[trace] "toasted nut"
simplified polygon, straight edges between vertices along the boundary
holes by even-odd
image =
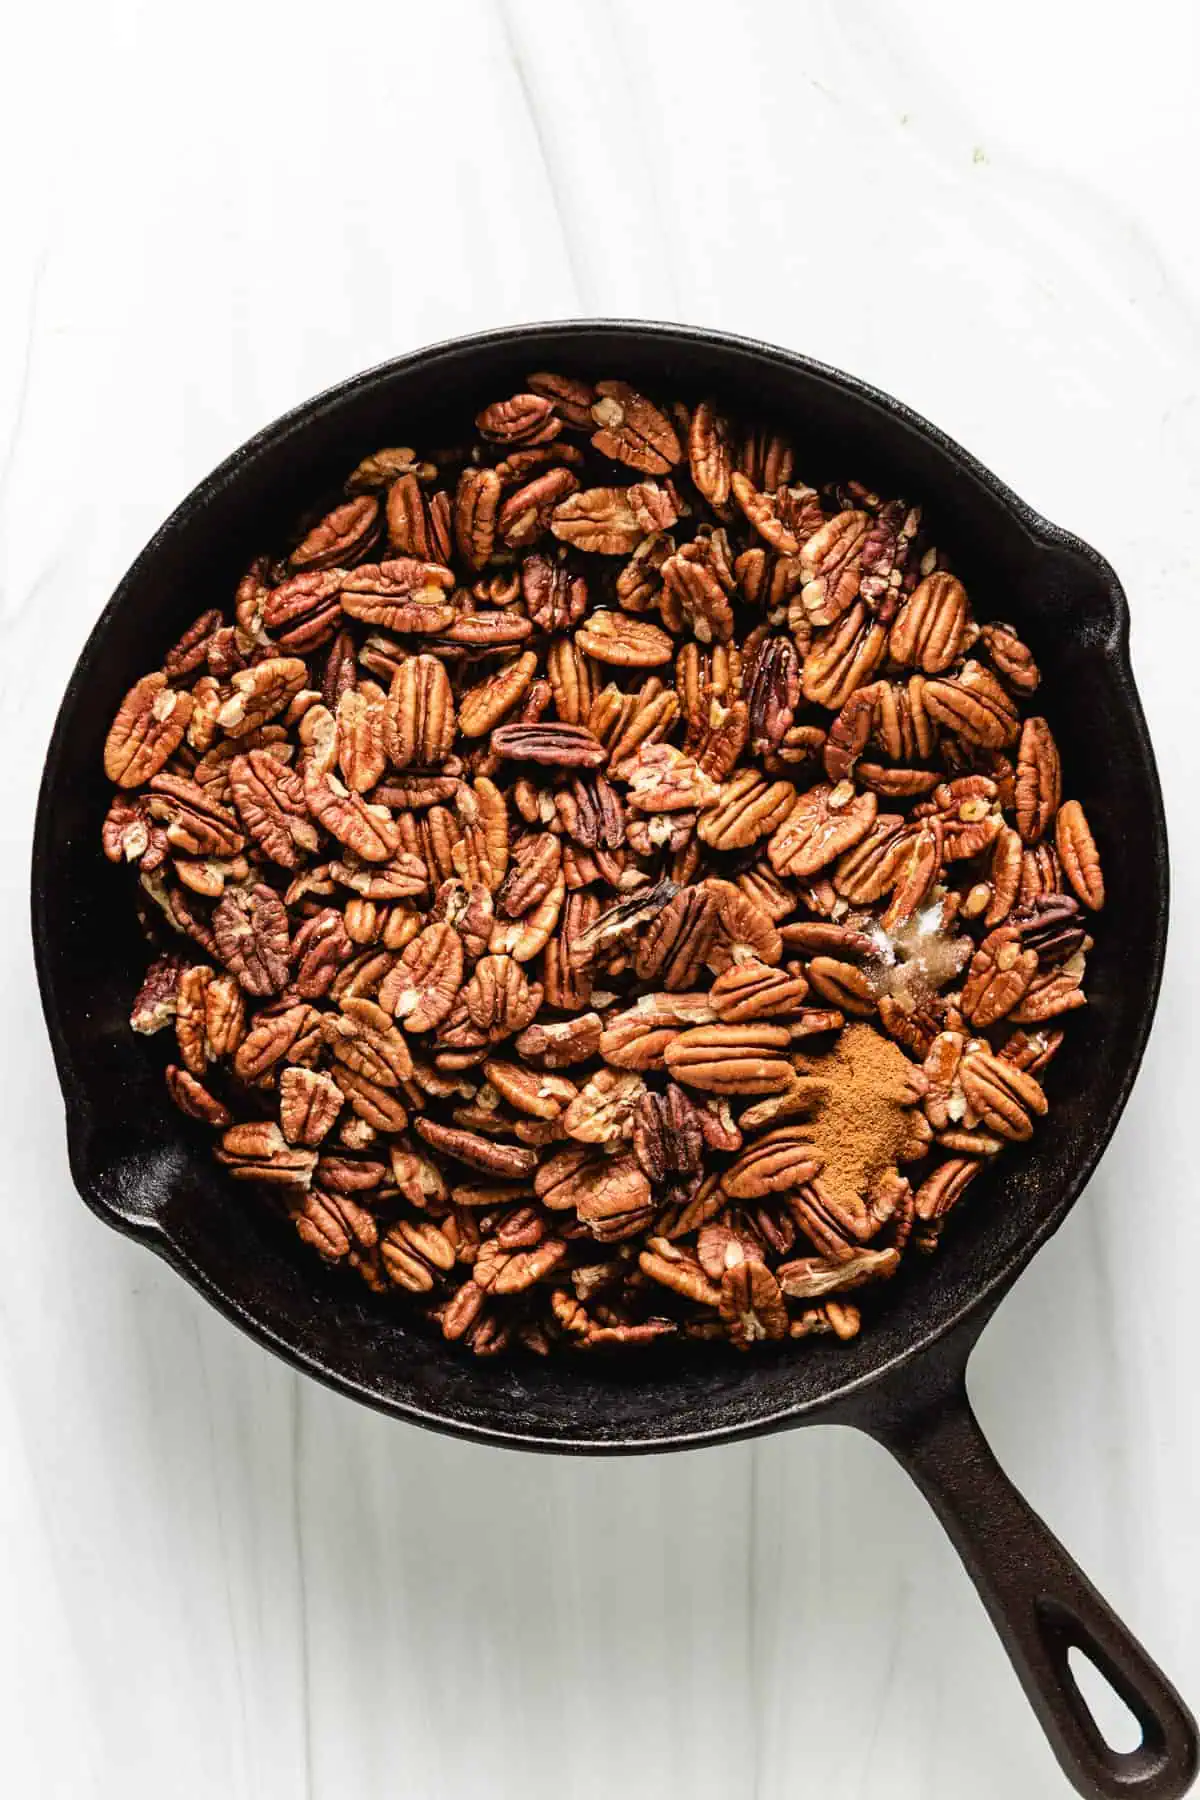
[[[433,456],[389,446],[357,459],[338,499],[295,497],[302,526],[195,617],[123,699],[103,750],[111,791],[99,836],[113,873],[132,865],[137,903],[186,950],[156,958],[132,1006],[131,1029],[148,1036],[172,1027],[168,1096],[213,1131],[223,1171],[274,1196],[304,1247],[360,1276],[374,1305],[410,1306],[473,1356],[614,1352],[677,1336],[685,1355],[826,1336],[830,1350],[862,1329],[858,1291],[892,1278],[909,1250],[929,1251],[977,1171],[1032,1136],[1049,1105],[1042,1078],[1080,1007],[1104,878],[1083,809],[1064,794],[1053,697],[1031,718],[1038,665],[1013,625],[972,616],[977,557],[967,536],[953,572],[918,508],[846,477],[808,486],[790,437],[709,399],[682,401],[599,370],[600,380],[534,370],[510,392],[481,396]]]
[[[664,1057],[667,1069],[682,1083],[716,1093],[770,1093],[783,1091],[792,1081],[791,1063],[777,1053],[787,1048],[790,1036],[784,1028],[765,1025],[718,1025],[698,1027],[681,1033],[665,1046]]]
[[[1058,812],[1055,829],[1056,845],[1063,869],[1073,889],[1081,901],[1093,911],[1102,910],[1105,898],[1105,887],[1098,852],[1085,815],[1079,803],[1073,800],[1065,803]]]

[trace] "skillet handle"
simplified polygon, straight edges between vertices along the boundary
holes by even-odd
[[[1198,1766],[1197,1725],[1179,1695],[1000,1468],[972,1412],[960,1369],[951,1391],[913,1404],[900,1398],[890,1411],[862,1420],[863,1426],[890,1450],[926,1496],[954,1544],[1001,1637],[1017,1675],[1070,1782],[1090,1800],[1178,1800],[1192,1785]],[[1143,1740],[1133,1751],[1116,1752],[1102,1738],[1068,1665],[1067,1652],[1074,1647],[1081,1651],[1106,1678],[1140,1724]]]

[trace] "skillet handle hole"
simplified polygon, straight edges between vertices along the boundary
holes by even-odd
[[[1079,1695],[1108,1746],[1119,1754],[1128,1754],[1140,1748],[1144,1741],[1143,1727],[1129,1706],[1083,1649],[1073,1643],[1067,1650],[1068,1669]]]

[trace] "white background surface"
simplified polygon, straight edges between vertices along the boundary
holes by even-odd
[[[442,1441],[364,1413],[271,1362],[144,1253],[98,1226],[74,1197],[26,940],[26,857],[34,792],[55,706],[82,640],[112,586],[163,516],[232,446],[287,406],[371,362],[465,329],[542,317],[611,313],[676,318],[762,335],[859,372],[934,417],[1040,509],[1102,547],[1130,591],[1135,656],[1173,820],[1175,930],[1158,1026],[1136,1095],[1087,1198],[1021,1282],[974,1358],[973,1387],[983,1422],[1015,1477],[1194,1702],[1199,1695],[1195,1267],[1200,1250],[1194,1163],[1200,1074],[1195,633],[1200,485],[1197,26],[1188,0],[1095,4],[762,0],[752,9],[629,0],[272,6],[258,0],[48,0],[9,16],[0,140],[5,275],[0,286],[0,722],[5,791],[2,1076],[7,1138],[0,1286],[0,1787],[17,1800],[518,1800],[773,1800],[834,1792],[848,1800],[1047,1800],[1066,1791],[978,1603],[930,1515],[880,1450],[834,1430],[683,1457],[615,1463],[528,1459]]]

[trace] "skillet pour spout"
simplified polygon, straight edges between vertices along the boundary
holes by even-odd
[[[299,1369],[372,1407],[431,1428],[513,1448],[608,1453],[688,1448],[823,1419],[854,1424],[887,1445],[926,1493],[964,1559],[1066,1773],[1082,1794],[1168,1800],[1187,1791],[1197,1770],[1197,1729],[1182,1701],[998,1469],[969,1411],[962,1377],[970,1350],[996,1304],[1085,1187],[1126,1101],[1146,1044],[1161,975],[1167,924],[1167,848],[1158,780],[1128,657],[1128,611],[1117,577],[1096,553],[1038,517],[963,449],[900,403],[846,375],[772,346],[683,326],[605,321],[523,326],[448,342],[373,369],[308,402],[248,442],[183,501],[128,572],[87,641],[62,703],[42,778],[32,866],[33,937],[43,1004],[65,1101],[72,1173],[83,1200],[109,1224],[146,1242],[225,1315]],[[301,499],[335,487],[365,451],[385,442],[450,440],[482,403],[545,368],[591,376],[612,371],[646,387],[788,421],[826,472],[919,500],[986,617],[1010,619],[1033,649],[1055,697],[1054,729],[1076,793],[1098,838],[1110,889],[1089,970],[1089,1007],[1073,1017],[1073,1054],[1050,1072],[1051,1110],[1033,1140],[981,1175],[933,1261],[900,1273],[870,1328],[850,1344],[808,1341],[800,1354],[742,1358],[662,1352],[619,1370],[596,1358],[466,1366],[454,1350],[298,1253],[212,1163],[200,1132],[168,1106],[157,1055],[126,1023],[145,959],[125,886],[104,862],[98,838],[107,798],[101,759],[107,722],[145,662],[145,641],[166,644],[236,580],[262,543],[285,537]],[[1112,1752],[1091,1720],[1066,1661],[1073,1646],[1093,1660],[1140,1721],[1144,1742],[1132,1753]]]

